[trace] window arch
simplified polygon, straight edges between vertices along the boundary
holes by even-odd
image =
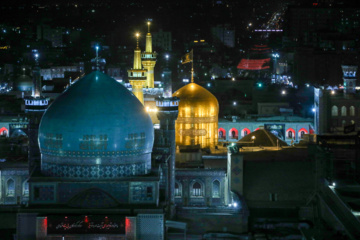
[[[212,197],[215,198],[220,198],[220,182],[218,180],[214,180],[216,181],[213,181],[212,186]]]
[[[7,196],[15,196],[15,182],[14,180],[10,178],[10,179],[7,180],[7,184],[6,193]]]
[[[193,182],[193,183],[191,187],[191,196],[194,197],[203,197],[203,187],[201,183],[197,181]]]
[[[182,187],[181,183],[177,182],[175,182],[175,188],[174,193],[175,197],[181,197],[182,195]]]
[[[331,110],[331,115],[334,116],[338,116],[338,107],[334,105]]]
[[[219,128],[218,133],[218,138],[221,139],[226,139],[226,132],[223,128]]]
[[[243,137],[249,134],[250,134],[251,131],[247,128],[244,128],[241,132],[241,136]]]
[[[0,135],[5,135],[6,137],[8,133],[8,129],[4,127],[0,128]]]
[[[289,138],[295,138],[295,130],[291,128],[290,128],[286,130],[286,137]]]
[[[23,186],[23,195],[25,196],[29,196],[29,183],[26,181],[24,181]]]
[[[235,128],[233,128],[229,130],[229,135],[230,139],[238,139],[238,130]]]
[[[302,139],[304,136],[304,134],[308,134],[308,132],[305,128],[301,128],[298,132],[298,137]]]
[[[350,106],[350,116],[355,116],[355,107],[354,106]]]
[[[342,106],[341,111],[341,116],[347,116],[347,110],[345,106]]]

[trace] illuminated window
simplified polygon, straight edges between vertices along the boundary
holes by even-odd
[[[218,133],[219,135],[218,134],[219,139],[226,139],[226,131],[222,128],[221,127],[218,131]]]
[[[292,138],[293,136],[293,132],[292,131],[288,131],[288,138]]]
[[[7,187],[6,191],[7,189],[6,194],[8,196],[15,196],[15,183],[13,179],[9,179],[7,182]]]
[[[331,112],[332,114],[330,115],[334,116],[338,116],[338,107],[337,106],[333,106]]]
[[[25,196],[29,196],[29,184],[26,180],[23,184],[23,195]]]
[[[248,128],[244,128],[241,132],[242,136],[243,137],[249,134],[250,134],[250,130]]]
[[[191,195],[194,197],[199,197],[203,196],[202,187],[200,183],[198,182],[194,182],[192,186],[192,190]]]
[[[220,198],[220,182],[217,180],[215,180],[212,185],[212,197],[215,198]]]
[[[350,116],[355,116],[355,108],[356,107],[352,106],[350,108]]]
[[[341,111],[341,116],[346,116],[347,114],[347,110],[345,106],[342,106]]]
[[[182,187],[180,183],[176,182],[175,185],[175,191],[174,195],[175,193],[175,197],[181,197],[182,195]]]
[[[238,139],[238,130],[234,128],[232,128],[231,130],[230,128],[229,135],[232,140],[233,139]]]

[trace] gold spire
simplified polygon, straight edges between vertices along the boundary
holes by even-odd
[[[145,52],[148,53],[152,53],[152,36],[150,32],[150,24],[152,24],[148,21],[147,23],[148,27],[148,32],[146,36],[146,47]]]
[[[134,51],[134,58],[133,69],[142,69],[141,60],[141,51],[139,45],[139,38],[140,34],[138,33],[136,33],[137,45],[136,49]]]
[[[153,52],[152,47],[152,36],[150,32],[150,27],[151,23],[149,20],[147,23],[148,28],[148,32],[146,35],[146,45],[145,50],[142,55],[142,61],[143,67],[147,70],[146,77],[147,75],[147,80],[145,86],[149,88],[154,88],[154,69],[156,62],[156,52]]]
[[[139,46],[139,40],[140,34],[136,33],[137,46],[134,51],[134,59],[133,68],[129,70],[128,71],[129,81],[132,86],[132,90],[133,94],[137,97],[142,104],[144,104],[143,91],[143,87],[146,82],[146,75],[145,77],[146,70],[142,68],[141,61],[141,50]]]

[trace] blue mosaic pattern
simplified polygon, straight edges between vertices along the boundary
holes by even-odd
[[[46,163],[42,162],[42,174],[49,176],[66,178],[91,179],[108,179],[139,175],[144,175],[147,173],[145,163],[141,163],[125,165],[65,165],[50,163]]]

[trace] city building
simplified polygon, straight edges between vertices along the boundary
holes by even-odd
[[[224,24],[226,25],[218,25],[215,27],[211,28],[211,33],[215,43],[217,40],[227,47],[232,48],[236,47],[235,46],[235,29],[228,24]]]
[[[163,31],[161,28],[158,32],[154,32],[153,35],[153,44],[155,48],[157,48],[162,49],[162,50],[171,52],[172,50],[172,36],[171,32]]]
[[[315,120],[315,126],[317,134],[336,133],[347,133],[359,131],[360,121],[360,96],[356,86],[357,77],[356,76],[358,66],[346,65],[342,65],[343,77],[343,87],[339,88],[323,87],[314,88],[315,104],[314,102]]]

